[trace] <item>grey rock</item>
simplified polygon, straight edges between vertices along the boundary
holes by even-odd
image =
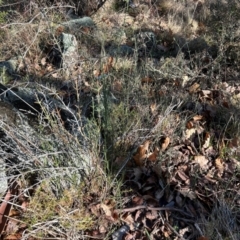
[[[239,66],[240,64],[240,44],[235,44],[237,45],[229,45],[227,49],[226,50],[226,59],[228,63],[234,65]]]
[[[2,198],[8,187],[8,183],[6,174],[5,169],[4,162],[1,158],[0,161],[0,198]]]
[[[130,47],[126,45],[113,45],[108,48],[110,49],[107,49],[107,53],[112,56],[118,56],[120,57],[129,56],[133,55],[134,51],[133,48]]]
[[[89,17],[82,17],[84,18],[73,19],[66,22],[61,23],[61,25],[67,28],[67,30],[77,32],[83,27],[89,27],[94,28],[95,26],[95,24],[93,20]]]
[[[209,47],[205,40],[204,39],[199,37],[200,38],[196,38],[188,42],[183,46],[182,51],[186,54],[187,58],[190,54],[199,53],[209,48]]]
[[[0,82],[4,83],[5,84],[6,84],[12,80],[13,79],[13,75],[16,73],[18,61],[17,59],[11,59],[7,61],[4,61],[0,62]]]
[[[67,76],[69,71],[70,70],[74,67],[78,60],[78,45],[76,37],[74,35],[65,33],[61,33],[59,37],[59,44],[54,46],[48,56],[48,60],[55,66],[58,68],[64,67],[65,73]]]
[[[6,176],[11,178],[17,175],[23,175],[27,172],[37,176],[40,179],[50,179],[53,191],[59,196],[67,188],[71,187],[72,182],[78,184],[82,181],[83,177],[89,173],[93,168],[93,164],[91,150],[84,134],[88,134],[84,129],[86,121],[78,117],[74,110],[57,99],[51,98],[44,89],[18,88],[10,89],[0,84],[0,93],[1,97],[0,104],[0,163],[1,169],[0,178],[3,180],[0,187],[3,192],[6,188]],[[22,113],[21,101],[29,106],[37,101],[41,101],[41,107],[45,109],[45,113],[39,111],[43,110],[40,108],[38,113],[43,119],[52,115],[51,111],[58,110],[64,118],[63,122],[68,123],[68,130],[63,126],[56,123],[54,131],[38,130],[43,128],[44,124],[39,125],[37,116],[30,117]],[[94,130],[89,126],[92,132]],[[35,104],[31,107],[35,108]]]
[[[130,229],[131,228],[127,225],[125,225],[123,226],[115,232],[112,234],[112,240],[121,240],[123,239],[124,235],[128,234],[127,233]]]
[[[17,69],[17,65],[18,61],[17,59],[11,59],[7,61],[4,61],[0,62],[0,68],[6,67],[5,68],[11,73],[15,73],[16,69]]]
[[[71,34],[62,33],[60,36],[60,39],[62,47],[62,67],[67,69],[69,68],[73,68],[76,63],[78,60],[78,44],[75,36]]]
[[[150,31],[145,31],[147,32],[140,32],[135,35],[135,40],[138,46],[138,47],[142,48],[141,47],[145,48],[150,49],[156,46],[156,37],[154,33]]]

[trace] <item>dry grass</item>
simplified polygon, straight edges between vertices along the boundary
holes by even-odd
[[[116,7],[116,1],[109,1],[93,16],[98,28],[90,31],[80,31],[78,37],[80,62],[76,71],[70,74],[71,78],[66,80],[61,73],[65,69],[56,69],[50,64],[42,64],[52,46],[58,44],[56,28],[59,22],[65,21],[65,2],[51,6],[34,2],[40,6],[37,12],[29,4],[23,5],[25,14],[15,14],[13,20],[2,25],[0,37],[2,41],[1,46],[1,59],[19,56],[18,73],[22,82],[34,81],[40,92],[47,96],[53,96],[68,108],[69,102],[65,103],[60,89],[67,81],[76,99],[73,105],[76,111],[73,115],[74,123],[78,130],[67,131],[58,111],[48,112],[48,103],[42,103],[42,113],[37,120],[37,136],[24,136],[25,127],[20,132],[19,127],[9,126],[4,122],[4,131],[19,149],[23,145],[28,164],[26,168],[24,158],[17,163],[19,183],[27,196],[28,210],[21,216],[21,220],[27,225],[27,229],[22,233],[23,239],[55,237],[69,237],[73,239],[79,239],[87,233],[92,234],[91,230],[97,231],[98,235],[108,237],[112,230],[120,225],[121,221],[106,220],[105,211],[97,204],[114,202],[117,207],[125,207],[124,202],[131,198],[131,192],[125,182],[124,170],[132,171],[135,163],[128,157],[145,141],[151,138],[150,151],[154,151],[162,138],[167,136],[171,139],[169,151],[161,153],[157,160],[155,174],[161,176],[164,188],[168,189],[169,198],[175,194],[177,188],[172,190],[171,182],[177,168],[182,166],[184,161],[177,159],[195,151],[195,154],[210,154],[212,159],[219,156],[228,164],[234,159],[239,161],[239,147],[235,142],[240,138],[239,117],[239,87],[237,83],[237,65],[234,61],[229,63],[225,57],[225,52],[235,39],[239,30],[234,24],[234,17],[239,9],[238,3],[234,1],[227,5],[222,1],[171,1],[160,0],[151,5],[146,1],[136,1],[137,9],[133,10],[127,7]],[[198,222],[199,230],[193,230],[194,234],[198,231],[210,239],[239,239],[239,212],[236,207],[236,199],[233,195],[222,194],[213,197],[218,201],[214,204],[209,200],[211,207],[208,215],[202,215]],[[137,42],[136,34],[151,30],[156,36],[156,45],[169,49],[161,59],[154,59],[147,55],[139,58],[138,53],[140,46]],[[219,46],[218,56],[209,62],[204,62],[205,55],[201,53],[192,53],[188,55],[180,52],[188,44],[197,37],[201,37],[206,44]],[[184,138],[187,126],[195,115],[203,115],[204,121],[199,123],[198,127],[205,130],[197,134],[197,147],[193,148],[194,144],[189,144],[190,140]],[[106,68],[109,62],[108,47],[125,44],[134,48],[134,55],[125,57],[114,56],[112,63]],[[236,187],[235,180],[239,178],[239,172],[230,175],[235,179],[226,186],[221,183],[210,194],[220,191],[227,193],[228,189]],[[84,160],[93,162],[93,166],[89,173],[80,180],[81,164]],[[203,150],[204,131],[211,134],[210,148]],[[196,172],[195,178],[197,191],[202,173]],[[53,70],[58,72],[58,78],[48,78]],[[172,47],[178,45],[176,53],[171,53]],[[196,90],[191,90],[195,84],[199,85]],[[209,168],[214,172],[214,162]],[[20,151],[12,149],[16,156]],[[193,177],[193,170],[189,170],[189,174]],[[224,23],[217,18],[227,19]],[[168,171],[162,171],[165,164]],[[193,42],[194,48],[199,42]],[[14,80],[9,84],[16,85]],[[45,15],[40,11],[45,9]],[[83,119],[84,125],[79,124]],[[31,141],[36,148],[32,148]],[[227,178],[228,171],[223,179]]]

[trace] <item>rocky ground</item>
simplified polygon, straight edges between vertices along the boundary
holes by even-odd
[[[61,239],[111,239],[115,240],[146,239],[195,239],[199,240],[216,239],[239,239],[240,225],[240,194],[239,190],[240,150],[239,145],[240,91],[239,2],[233,0],[228,2],[211,0],[207,1],[118,1],[109,0],[100,2],[90,1],[80,7],[72,2],[56,3],[28,2],[2,5],[1,26],[0,32],[1,44],[0,126],[1,174],[2,199],[10,203],[1,205],[0,212],[9,217],[2,217],[0,227],[3,239]]]

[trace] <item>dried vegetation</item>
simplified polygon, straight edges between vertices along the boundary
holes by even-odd
[[[83,131],[83,142],[70,134],[58,112],[49,112],[45,105],[44,115],[38,115],[39,141],[34,137],[34,147],[29,143],[32,137],[20,132],[14,134],[14,126],[1,125],[8,134],[9,139],[18,147],[23,145],[29,159],[27,167],[22,159],[16,164],[18,189],[2,237],[6,239],[112,239],[116,240],[147,239],[159,239],[235,240],[240,239],[240,145],[240,71],[239,20],[240,8],[238,0],[224,1],[215,0],[187,1],[160,0],[151,1],[99,1],[97,6],[94,1],[83,1],[87,5],[78,6],[76,1],[34,1],[4,1],[1,8],[6,14],[0,29],[0,55],[2,60],[17,57],[18,67],[13,78],[7,81],[7,87],[25,86],[31,83],[43,92],[61,100],[67,106],[73,107],[77,116],[81,115],[86,124],[77,126]],[[96,28],[82,28],[77,32],[69,32],[77,36],[79,63],[65,76],[66,69],[56,67],[49,59],[49,54],[57,42],[57,36],[66,30],[55,26],[68,19],[69,9],[75,9],[74,16],[91,15],[96,24]],[[84,155],[90,158],[94,165],[89,174],[78,180],[78,165]],[[11,149],[16,156],[19,150]],[[70,87],[62,87],[70,83]]]

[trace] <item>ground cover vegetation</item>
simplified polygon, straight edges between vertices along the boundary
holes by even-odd
[[[119,240],[144,239],[240,240],[240,75],[240,3],[236,0],[184,0],[129,1],[125,0],[87,1],[65,0],[57,1],[31,0],[15,1],[1,0],[0,10],[0,157],[1,185],[7,179],[7,188],[1,193],[0,222],[1,239],[108,239]]]

